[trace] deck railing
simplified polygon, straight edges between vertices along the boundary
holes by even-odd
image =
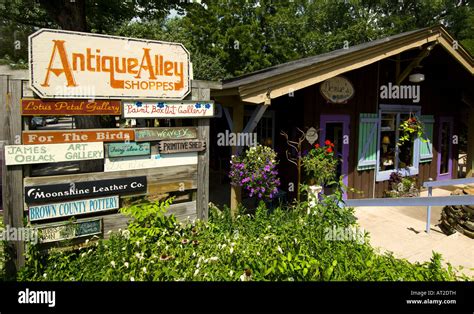
[[[434,181],[425,181],[422,186],[428,188],[428,197],[411,197],[389,198],[356,199],[345,200],[346,205],[351,207],[368,206],[427,206],[426,232],[430,233],[431,207],[434,206],[445,206],[468,205],[474,205],[474,195],[457,195],[434,197],[432,195],[432,188],[435,187],[474,184],[474,177],[469,178],[455,179],[450,180]]]

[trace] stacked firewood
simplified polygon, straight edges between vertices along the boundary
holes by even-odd
[[[457,231],[469,237],[474,239],[474,205],[460,205],[458,206],[445,206],[442,211],[441,218],[439,226],[441,230],[445,233],[449,235],[454,233]],[[451,195],[474,195],[474,188],[470,187],[471,188],[458,189],[451,193]]]

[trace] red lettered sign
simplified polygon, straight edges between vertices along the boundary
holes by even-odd
[[[120,101],[102,100],[96,100],[92,101],[84,100],[51,100],[29,99],[22,99],[21,104],[21,114],[24,116],[54,116],[77,115],[121,115],[121,105]]]

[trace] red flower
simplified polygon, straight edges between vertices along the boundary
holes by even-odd
[[[329,147],[329,149],[328,147],[326,151],[329,153],[332,153],[333,151],[331,147]]]
[[[331,144],[330,140],[326,140],[325,143],[325,145],[330,145]]]
[[[319,144],[315,144],[315,148],[319,148],[321,146]]]
[[[334,147],[334,143],[331,143],[330,146],[333,147]]]

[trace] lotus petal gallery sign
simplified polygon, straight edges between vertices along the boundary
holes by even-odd
[[[47,29],[42,29],[29,36],[30,85],[32,89],[42,98],[78,98],[82,99],[99,98],[122,99],[128,98],[143,99],[182,99],[190,92],[190,57],[189,53],[182,44],[77,32]]]

